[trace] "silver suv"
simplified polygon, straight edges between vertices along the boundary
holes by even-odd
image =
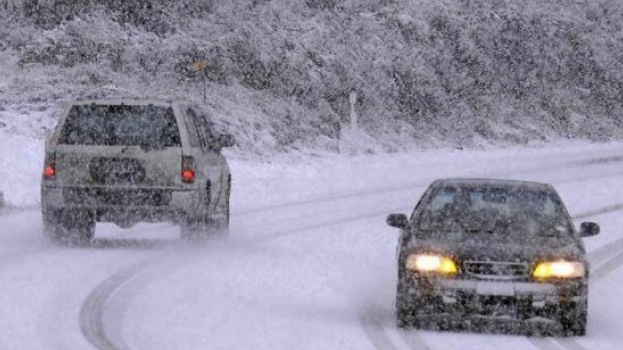
[[[205,238],[211,235],[227,235],[229,223],[229,199],[231,187],[230,168],[220,151],[224,147],[234,146],[232,135],[217,133],[211,121],[196,108],[182,103],[155,101],[115,100],[70,102],[64,110],[53,133],[48,136],[45,148],[45,159],[41,184],[41,207],[45,235],[55,242],[88,242],[94,237],[96,222],[112,222],[123,228],[130,227],[138,222],[172,222],[180,225],[181,237],[187,239]]]

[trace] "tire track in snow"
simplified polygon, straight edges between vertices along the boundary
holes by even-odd
[[[391,350],[398,350],[398,347],[396,347],[385,331],[385,327],[383,323],[383,316],[384,310],[380,309],[376,310],[371,308],[363,309],[363,313],[360,316],[360,321],[368,339],[376,349]]]
[[[596,281],[600,280],[607,276],[607,275],[623,265],[623,251],[621,251],[602,264],[595,268],[591,272],[591,278]]]
[[[540,350],[562,350],[557,344],[557,342],[550,340],[552,339],[544,338],[529,338],[530,343]]]
[[[623,210],[623,202],[618,204],[611,205],[591,211],[590,211],[574,216],[574,220],[580,220],[591,217]]]
[[[153,261],[147,260],[124,269],[114,274],[92,290],[83,303],[80,310],[79,319],[81,331],[84,337],[96,348],[102,350],[125,350],[129,349],[123,342],[118,339],[112,339],[106,329],[104,322],[104,313],[106,305],[117,290],[123,285],[147,268]]]
[[[429,350],[431,349],[424,340],[417,332],[413,332],[406,330],[399,330],[401,336],[403,340],[411,349],[424,350]]]
[[[122,336],[119,322],[123,317],[125,309],[122,303],[115,303],[115,297],[120,296],[124,302],[128,296],[136,293],[151,281],[155,280],[155,276],[149,276],[149,272],[157,270],[159,276],[166,274],[166,270],[176,270],[186,265],[196,259],[198,255],[192,254],[181,259],[173,257],[159,256],[150,258],[131,265],[115,273],[95,287],[82,303],[79,314],[79,323],[82,334],[94,347],[100,350],[130,350]],[[115,328],[107,321],[114,321]]]

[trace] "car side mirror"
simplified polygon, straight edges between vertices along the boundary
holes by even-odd
[[[229,134],[222,134],[218,136],[217,141],[218,144],[220,148],[231,147],[235,145],[236,144],[235,140],[233,136]]]
[[[597,235],[600,231],[600,228],[598,224],[593,222],[582,222],[580,225],[580,236],[583,237],[589,237]]]
[[[401,229],[408,229],[410,226],[407,216],[403,214],[391,214],[387,217],[386,221],[389,226]]]

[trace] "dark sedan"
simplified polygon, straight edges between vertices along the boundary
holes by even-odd
[[[398,250],[398,276],[396,300],[396,317],[398,327],[427,327],[466,326],[492,323],[507,325],[520,330],[553,329],[559,334],[580,336],[586,333],[589,268],[583,243],[581,238],[596,235],[600,226],[591,222],[584,222],[576,229],[560,197],[551,185],[526,181],[475,179],[446,179],[433,182],[423,195],[410,218],[402,214],[391,214],[387,219],[388,225],[401,229]]]

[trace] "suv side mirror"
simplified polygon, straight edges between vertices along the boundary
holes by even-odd
[[[582,222],[580,226],[580,236],[583,237],[589,237],[597,235],[600,231],[600,229],[599,225],[593,222]]]
[[[407,216],[403,214],[391,214],[387,217],[386,221],[389,226],[401,229],[408,229],[410,226]]]
[[[220,148],[228,147],[232,147],[236,144],[235,140],[233,136],[229,134],[222,134],[218,136],[217,140],[217,144],[218,144]]]

